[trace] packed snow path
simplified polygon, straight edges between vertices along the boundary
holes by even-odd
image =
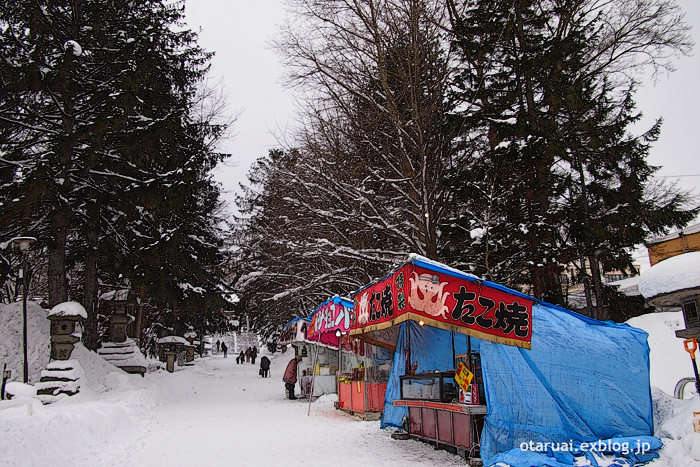
[[[259,364],[236,364],[235,358],[218,355],[197,360],[194,366],[185,367],[171,374],[164,372],[149,374],[144,378],[111,376],[122,381],[120,387],[102,394],[83,394],[80,404],[65,400],[50,406],[35,409],[35,414],[51,421],[51,428],[37,419],[34,427],[22,426],[23,433],[46,437],[42,449],[23,449],[21,445],[0,442],[0,447],[9,449],[0,458],[0,465],[45,465],[50,461],[55,466],[125,465],[136,466],[262,466],[301,465],[307,466],[348,465],[465,465],[461,458],[416,441],[398,441],[390,438],[390,433],[379,428],[379,422],[361,421],[332,408],[336,396],[325,396],[311,404],[310,416],[308,401],[285,399],[281,376],[292,353],[272,355],[271,378],[262,379],[258,374]],[[53,414],[48,418],[44,412],[65,412],[64,417]],[[64,436],[53,435],[52,430],[62,430]]]

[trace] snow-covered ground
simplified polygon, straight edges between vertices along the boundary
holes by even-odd
[[[50,461],[53,466],[126,465],[135,466],[200,466],[351,465],[464,465],[460,458],[418,442],[391,440],[389,432],[379,429],[379,422],[364,422],[333,409],[334,396],[325,396],[312,403],[309,411],[308,401],[285,399],[281,376],[291,354],[271,355],[271,378],[262,379],[258,374],[258,364],[236,364],[235,358],[224,358],[219,355],[197,360],[194,366],[183,368],[172,374],[162,371],[143,378],[119,372],[103,374],[97,379],[107,382],[106,392],[87,391],[45,407],[37,401],[0,402],[0,466],[41,466]],[[93,373],[105,373],[108,368],[96,369],[93,362]]]
[[[419,442],[392,440],[390,431],[379,429],[379,422],[364,422],[334,409],[335,396],[325,396],[310,404],[303,400],[291,401],[284,398],[283,370],[291,357],[290,352],[272,354],[271,378],[263,379],[258,374],[258,364],[236,364],[234,354],[225,359],[220,355],[197,359],[194,366],[183,367],[171,374],[161,370],[142,377],[124,373],[80,345],[71,357],[79,360],[86,374],[80,394],[46,406],[29,397],[0,402],[0,466],[82,466],[105,465],[162,466],[355,465],[365,466],[426,465],[465,465],[461,458]],[[700,412],[700,398],[696,396],[682,401],[671,398],[678,377],[693,375],[690,360],[672,331],[683,323],[681,313],[660,313],[637,318],[630,323],[650,333],[652,376],[655,415],[656,433],[664,442],[661,458],[648,465],[655,467],[700,466],[700,434],[692,429],[693,412]],[[0,356],[7,340],[0,334]],[[9,308],[0,306],[0,317]]]

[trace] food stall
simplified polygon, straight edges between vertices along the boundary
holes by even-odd
[[[341,350],[341,362],[338,383],[338,409],[366,420],[376,420],[380,418],[383,411],[385,395],[389,376],[393,360],[393,351],[346,335]]]
[[[502,462],[513,465],[542,465],[551,453],[523,451],[522,446],[531,443],[577,443],[624,438],[630,442],[646,442],[652,438],[653,426],[646,333],[626,325],[594,320],[417,255],[411,256],[385,276],[353,292],[354,310],[349,337],[394,348],[394,357],[387,386],[381,427],[401,427],[409,437],[426,441],[487,465]],[[568,453],[566,459],[557,456],[558,462],[574,465],[574,454]]]
[[[337,373],[340,365],[338,348],[342,335],[347,333],[350,324],[352,301],[335,296],[320,305],[306,318],[296,318],[288,323],[283,329],[277,344],[283,347],[290,345],[295,349],[295,354],[303,357],[298,366],[298,381],[301,395],[307,397],[314,397],[337,392]]]

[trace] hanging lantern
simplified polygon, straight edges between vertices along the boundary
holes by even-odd
[[[302,348],[301,352],[301,356],[303,357],[307,357],[308,356],[308,352],[306,347],[305,344]]]

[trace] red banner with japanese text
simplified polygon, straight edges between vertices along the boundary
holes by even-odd
[[[354,317],[351,329],[351,334],[359,334],[392,326],[409,319],[422,321],[431,326],[471,335],[494,342],[530,348],[532,333],[532,301],[524,297],[493,288],[479,281],[472,281],[423,268],[409,262],[386,279],[362,290],[354,296]]]

